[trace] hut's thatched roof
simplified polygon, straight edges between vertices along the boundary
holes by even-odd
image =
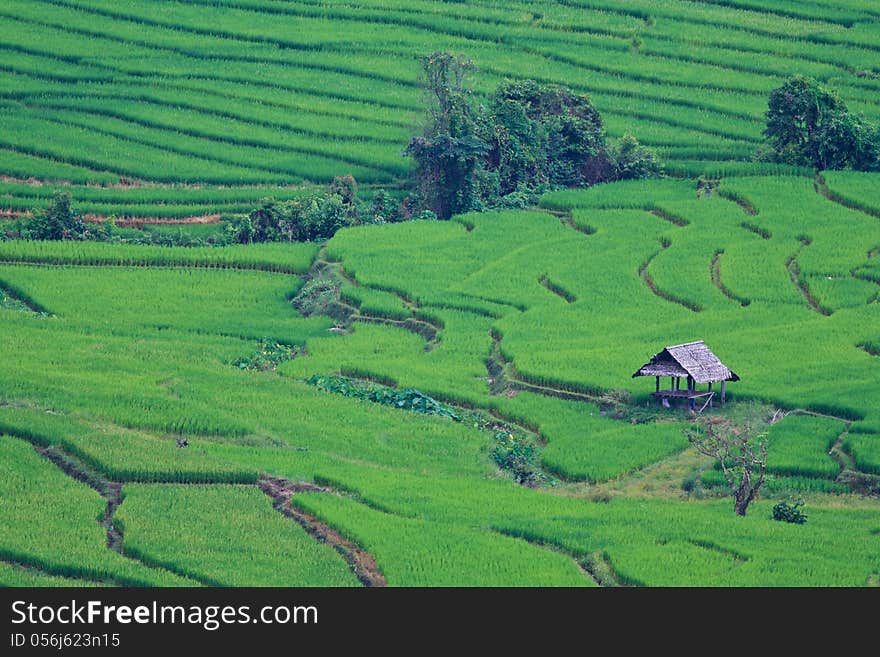
[[[633,374],[633,378],[641,376],[660,376],[685,377],[691,376],[697,383],[704,383],[724,381],[738,381],[739,377],[724,365],[702,340],[678,345],[668,346],[656,355],[646,364]]]

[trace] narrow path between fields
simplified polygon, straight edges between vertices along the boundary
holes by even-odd
[[[272,499],[274,508],[284,515],[298,522],[307,533],[320,542],[328,543],[341,555],[353,572],[365,587],[385,587],[388,583],[374,557],[331,527],[314,516],[298,508],[291,503],[291,498],[297,493],[307,491],[311,492],[334,493],[331,489],[306,482],[295,482],[282,478],[265,475],[260,478],[258,488]]]
[[[815,312],[824,316],[830,316],[832,311],[821,304],[812,293],[807,282],[801,273],[797,260],[803,249],[809,246],[811,242],[807,237],[800,237],[801,245],[785,262],[786,269],[788,270],[791,281],[799,291],[809,307]]]
[[[114,521],[113,517],[116,510],[122,502],[122,483],[112,481],[71,454],[57,446],[43,447],[31,438],[23,436],[17,436],[31,443],[37,453],[52,463],[64,474],[90,487],[107,500],[107,507],[97,521],[106,531],[106,547],[126,558],[139,563],[147,568],[174,574],[187,578],[204,586],[215,586],[216,583],[184,570],[176,568],[172,570],[142,557],[126,552],[123,547],[123,534]]]

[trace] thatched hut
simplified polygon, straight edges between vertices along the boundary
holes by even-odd
[[[696,399],[705,399],[700,411],[711,405],[715,392],[711,389],[714,383],[721,383],[720,399],[723,405],[726,395],[726,381],[739,381],[739,376],[724,365],[702,340],[670,346],[653,356],[651,360],[634,373],[631,377],[652,376],[656,377],[656,386],[654,394],[663,405],[668,407],[670,399],[682,398],[687,400],[690,409],[696,410]],[[661,390],[661,377],[670,377],[670,388]],[[708,384],[708,389],[703,391],[697,389],[697,384]],[[686,389],[682,390],[680,385],[683,378],[686,382]]]

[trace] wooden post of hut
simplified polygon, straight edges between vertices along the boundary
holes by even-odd
[[[712,389],[712,383],[721,382],[721,404],[726,402],[726,381],[739,381],[739,376],[724,365],[702,340],[669,346],[653,356],[651,360],[634,373],[631,377],[650,376],[656,377],[656,386],[654,394],[663,406],[669,406],[670,399],[686,399],[689,408],[696,412],[698,400],[702,401],[699,413],[711,404],[715,393]],[[660,390],[660,376],[670,376],[670,390]],[[681,378],[686,378],[687,390],[681,390],[680,382]],[[703,391],[698,389],[697,384],[708,384],[708,389]]]

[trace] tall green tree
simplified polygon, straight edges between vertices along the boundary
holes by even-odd
[[[851,114],[845,104],[836,93],[827,89],[811,78],[799,75],[793,77],[771,92],[766,113],[767,124],[764,133],[777,161],[803,166],[810,166],[819,170],[851,168],[862,170],[880,170],[880,131],[861,117]]]
[[[480,161],[487,149],[486,145],[477,135],[476,124],[469,100],[469,92],[465,85],[466,76],[474,67],[469,59],[448,53],[438,52],[422,58],[422,69],[430,117],[422,135],[413,137],[405,152],[414,158],[416,165],[416,182],[423,205],[430,209],[441,219],[447,219],[454,214],[468,211],[477,206],[476,175]]]

